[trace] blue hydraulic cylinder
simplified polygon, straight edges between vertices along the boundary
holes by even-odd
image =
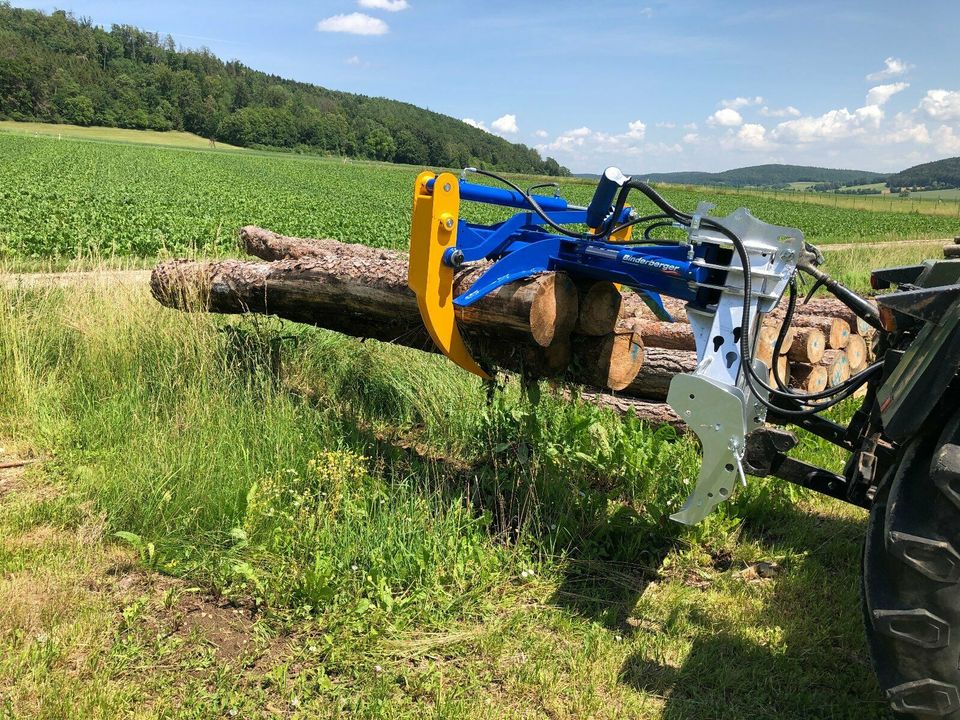
[[[521,209],[531,209],[524,196],[517,192],[512,190],[460,181],[459,187],[461,200],[471,201]],[[536,195],[531,196],[545,212],[565,211],[569,208],[568,203],[563,197]],[[429,179],[426,184],[427,191],[432,193],[435,179]]]
[[[586,219],[589,227],[599,228],[612,212],[614,200],[621,187],[628,179],[617,167],[608,167],[601,176],[590,204],[587,209]]]

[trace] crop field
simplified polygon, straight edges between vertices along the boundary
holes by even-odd
[[[141,286],[104,278],[64,287],[4,280],[0,271],[0,718],[625,718],[885,718],[886,706],[870,671],[859,609],[859,554],[867,514],[772,480],[754,480],[702,524],[688,529],[667,520],[696,478],[699,452],[693,440],[540,388],[509,383],[493,394],[439,357],[268,319],[220,317],[162,309]],[[15,268],[54,260],[150,258],[164,254],[235,255],[234,233],[242,223],[392,247],[406,246],[414,168],[246,153],[197,152],[0,134],[0,264]],[[937,215],[857,212],[736,195],[716,195],[722,212],[747,204],[763,219],[804,227],[812,240],[826,243],[952,236],[957,224]],[[862,285],[868,266],[918,260],[935,246],[892,243],[888,248],[830,252],[841,277]],[[826,444],[804,436],[798,456],[839,470],[844,457]],[[668,189],[671,201],[690,208],[704,191]],[[570,182],[563,192],[578,203],[587,200],[590,187]],[[37,461],[24,467],[2,468],[16,459]]]
[[[387,247],[406,247],[414,169],[402,166],[337,161],[321,158],[226,152],[202,152],[0,134],[0,258],[17,259],[147,256],[169,253],[219,254],[233,249],[235,229],[245,224],[257,224],[285,234],[326,237]],[[960,223],[956,218],[918,213],[872,212],[794,202],[782,197],[712,192],[701,188],[665,188],[665,195],[678,207],[693,209],[701,198],[715,202],[721,214],[745,205],[764,221],[802,228],[811,242],[822,243],[953,237]],[[573,202],[586,204],[593,189],[588,183],[569,182],[562,191]]]

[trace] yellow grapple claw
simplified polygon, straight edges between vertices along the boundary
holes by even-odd
[[[418,176],[415,187],[410,246],[408,285],[416,295],[422,320],[435,344],[449,359],[464,369],[484,379],[490,379],[489,375],[474,361],[459,332],[456,322],[453,301],[453,269],[443,262],[444,251],[456,244],[457,224],[460,200],[458,180],[452,173],[443,173],[438,176],[426,171]],[[436,177],[432,192],[427,191],[427,182]]]

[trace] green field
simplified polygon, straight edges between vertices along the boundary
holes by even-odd
[[[887,718],[867,657],[859,606],[859,555],[866,514],[778,482],[754,480],[698,527],[686,528],[667,521],[696,478],[699,451],[692,439],[559,396],[547,386],[528,392],[512,381],[494,394],[440,357],[263,318],[226,318],[162,309],[142,287],[103,280],[64,288],[0,282],[0,461],[35,456],[40,463],[0,471],[0,718],[588,718]],[[164,253],[234,254],[235,227],[254,222],[287,233],[329,236],[397,248],[405,246],[414,168],[282,156],[153,148],[0,134],[0,244],[7,262],[98,256],[126,263]],[[748,194],[717,196],[723,212],[745,203],[764,219],[799,225],[820,242],[950,235],[944,217],[837,210]],[[894,243],[887,248],[829,253],[840,276],[861,285],[870,265],[915,261],[932,248]],[[840,470],[843,458],[834,448],[804,436],[798,456]],[[690,209],[704,190],[667,189],[671,200]],[[576,202],[588,198],[590,186],[573,183],[563,189]]]
[[[236,229],[245,224],[258,224],[286,234],[327,237],[388,247],[405,247],[408,240],[412,187],[417,168],[286,155],[186,150],[64,140],[0,133],[0,259],[149,256],[167,253],[220,253],[233,250]],[[700,188],[667,187],[664,194],[679,207],[692,210],[701,198],[715,202],[721,214],[745,205],[765,221],[801,228],[811,242],[820,243],[949,237],[957,233],[960,219],[932,214],[862,211],[795,201],[798,196],[719,192]],[[572,181],[564,185],[564,194],[573,201],[586,204],[592,192],[591,184]],[[494,216],[468,209],[473,216],[488,219]]]
[[[960,189],[947,189],[943,190],[935,190],[911,192],[910,197],[918,197],[921,199],[929,201],[940,201],[950,203],[955,203],[960,202]]]

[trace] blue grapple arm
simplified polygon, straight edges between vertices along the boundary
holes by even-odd
[[[621,201],[631,180],[614,167],[603,173],[589,207],[572,206],[560,196],[538,195],[466,181],[466,175],[421,173],[416,180],[410,250],[409,286],[416,294],[423,322],[440,350],[461,367],[487,379],[487,373],[473,360],[456,327],[455,307],[466,307],[505,284],[548,271],[563,271],[575,278],[610,281],[637,290],[661,319],[670,320],[660,296],[683,299],[695,339],[698,363],[694,372],[674,376],[666,401],[700,439],[704,458],[696,487],[673,519],[686,524],[696,523],[730,495],[738,478],[745,483],[743,460],[746,435],[763,424],[766,413],[766,389],[747,378],[741,351],[745,298],[749,295],[748,358],[752,358],[762,317],[776,306],[788,285],[805,245],[801,231],[764,223],[742,208],[723,218],[708,215],[713,206],[703,202],[677,226],[687,231],[685,241],[671,244],[631,244],[631,223],[644,220]],[[473,223],[459,217],[463,200],[520,210],[507,220],[489,225]],[[453,298],[453,271],[470,262],[493,261],[466,293]],[[731,235],[737,237],[749,263],[750,293],[745,292],[743,264]],[[760,360],[751,360],[755,376],[766,379],[769,371]]]

